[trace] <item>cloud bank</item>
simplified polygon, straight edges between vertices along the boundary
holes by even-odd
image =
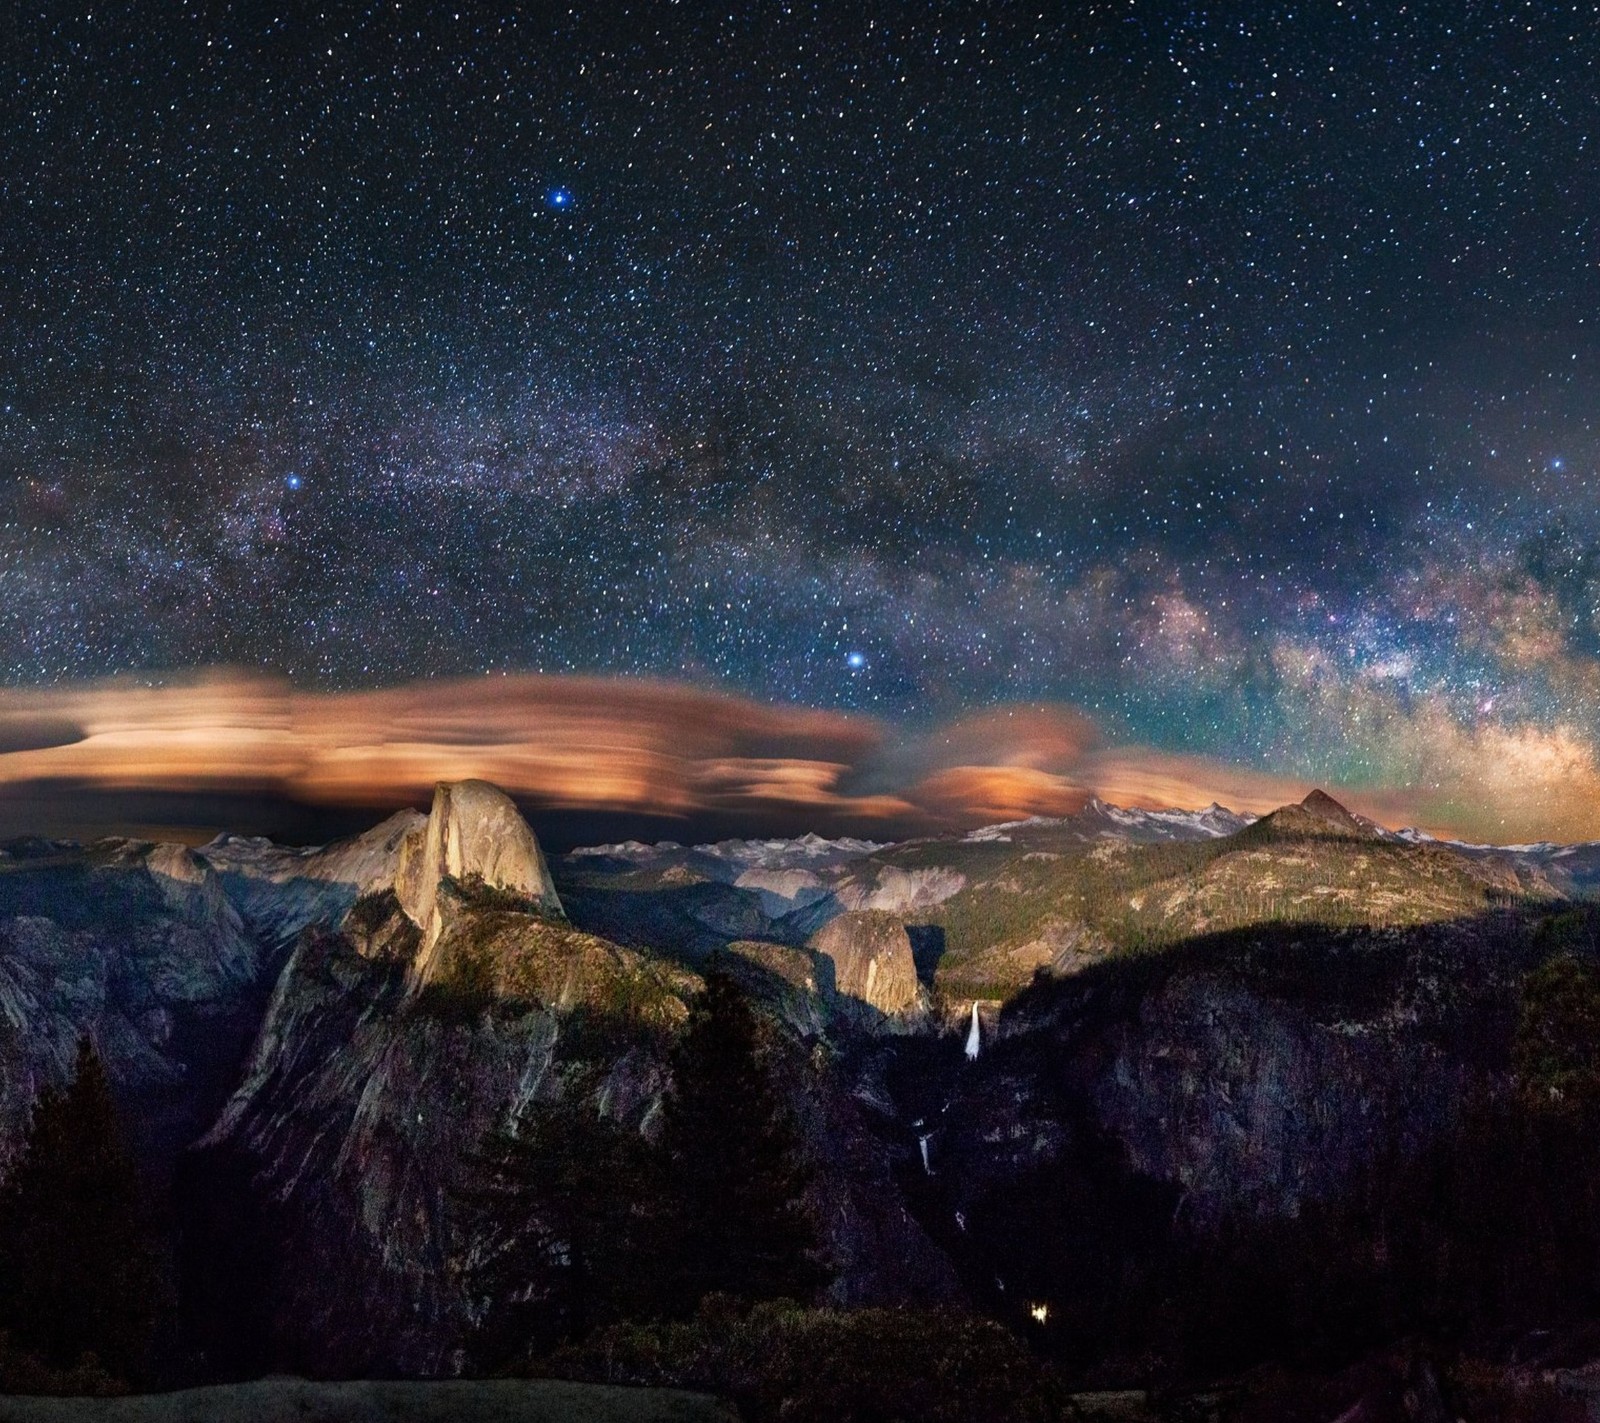
[[[420,682],[382,690],[314,694],[259,676],[219,673],[156,688],[111,682],[0,693],[0,798],[135,793],[274,797],[312,806],[380,811],[425,800],[435,780],[482,776],[504,786],[531,809],[739,820],[755,831],[776,821],[824,831],[910,835],[1078,810],[1091,795],[1125,806],[1200,808],[1212,802],[1261,813],[1306,794],[1307,779],[1161,749],[1109,744],[1091,717],[1069,706],[999,707],[912,734],[867,717],[760,702],[672,682],[528,675]],[[1321,696],[1327,716],[1356,713],[1402,775],[1390,784],[1329,785],[1346,802],[1384,822],[1488,839],[1582,838],[1600,833],[1600,769],[1592,746],[1568,727],[1462,725],[1435,703],[1402,704],[1368,685],[1354,688],[1307,661],[1298,671],[1309,703]]]

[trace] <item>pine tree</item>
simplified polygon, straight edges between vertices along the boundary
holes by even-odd
[[[668,1311],[689,1313],[707,1294],[718,1292],[753,1299],[787,1296],[805,1301],[826,1278],[816,1259],[817,1235],[802,1198],[808,1179],[799,1137],[769,1080],[757,1019],[734,980],[712,972],[674,1057],[674,1087],[666,1102],[662,1146],[666,1154],[668,1229],[663,1233],[660,1272]]]
[[[102,1063],[86,1037],[79,1045],[73,1079],[65,1089],[45,1088],[38,1097],[24,1148],[0,1191],[0,1324],[16,1343],[55,1369],[71,1368],[85,1354],[93,1354],[104,1368],[125,1381],[138,1375],[156,1317],[157,1279],[152,1249],[143,1227],[136,1168],[126,1147]]]
[[[484,1284],[497,1303],[484,1323],[475,1347],[485,1367],[498,1367],[517,1354],[584,1337],[593,1327],[648,1312],[653,1299],[652,1272],[646,1267],[658,1230],[660,1164],[639,1133],[600,1115],[581,1093],[571,1099],[542,1107],[515,1131],[497,1131],[486,1144],[481,1160],[486,1184],[472,1192],[473,1201],[513,1237],[513,1243],[493,1263]]]

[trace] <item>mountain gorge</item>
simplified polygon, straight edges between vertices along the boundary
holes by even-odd
[[[710,972],[734,978],[768,1025],[776,1077],[812,1164],[807,1200],[822,1229],[827,1298],[842,1305],[962,1305],[1004,1319],[1079,1377],[1116,1382],[1149,1374],[1150,1329],[1194,1332],[1139,1293],[1188,1269],[1217,1240],[1270,1230],[1369,1198],[1375,1178],[1424,1160],[1483,1103],[1510,1092],[1525,979],[1552,956],[1596,951],[1582,895],[1590,847],[1468,848],[1380,829],[1318,793],[1269,815],[1125,811],[1093,801],[1079,814],[900,844],[818,839],[607,845],[548,860],[510,799],[482,781],[440,785],[428,813],[402,812],[358,838],[311,851],[226,836],[196,850],[134,842],[12,842],[0,861],[0,1152],[15,1151],[39,1086],[63,1078],[80,1034],[98,1045],[152,1180],[170,1189],[175,1289],[190,1370],[233,1377],[285,1368],[334,1377],[469,1373],[519,1230],[486,1205],[486,1142],[573,1109],[649,1140],[659,1129],[675,1043]]]

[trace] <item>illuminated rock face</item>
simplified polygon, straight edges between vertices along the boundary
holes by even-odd
[[[521,896],[547,912],[562,913],[562,907],[538,841],[508,795],[481,779],[437,784],[427,822],[411,831],[401,845],[394,890],[404,912],[423,933],[423,944],[413,969],[414,981],[424,981],[445,925],[438,891],[447,878],[464,884],[480,880],[484,886]]]
[[[335,1272],[283,1271],[271,1283],[272,1334],[252,1368],[285,1359],[319,1372],[458,1373],[483,1307],[481,1269],[503,1243],[487,1234],[482,1219],[484,1142],[506,1124],[563,1095],[562,1069],[582,1065],[596,1109],[637,1128],[664,1088],[667,1070],[660,1041],[685,1019],[693,976],[645,965],[640,956],[574,929],[566,920],[537,839],[507,795],[484,781],[438,784],[427,819],[417,817],[398,842],[389,881],[376,883],[338,923],[308,926],[279,977],[241,1083],[195,1154],[195,1197],[221,1192],[242,1175],[249,1182],[239,1199],[272,1201],[275,1254],[286,1260],[337,1260]],[[621,1045],[587,1056],[572,1014],[611,1009]]]
[[[287,953],[303,928],[337,924],[360,897],[393,887],[401,848],[409,836],[419,835],[427,820],[420,812],[406,808],[359,836],[324,846],[300,848],[280,845],[264,838],[223,834],[200,850],[198,855],[213,867],[252,936],[275,953]]]
[[[837,916],[811,937],[810,948],[832,965],[832,991],[843,998],[853,999],[887,1016],[912,1012],[919,1004],[919,985],[910,941],[903,924],[889,914],[856,910]]]

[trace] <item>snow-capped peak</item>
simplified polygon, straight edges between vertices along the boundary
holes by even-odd
[[[736,867],[780,869],[802,865],[835,864],[868,855],[887,847],[883,843],[849,837],[828,839],[812,832],[797,838],[732,839],[686,847],[675,841],[661,841],[653,845],[632,841],[573,849],[568,858],[603,858],[623,861],[644,867],[666,858],[686,854],[702,856]]]

